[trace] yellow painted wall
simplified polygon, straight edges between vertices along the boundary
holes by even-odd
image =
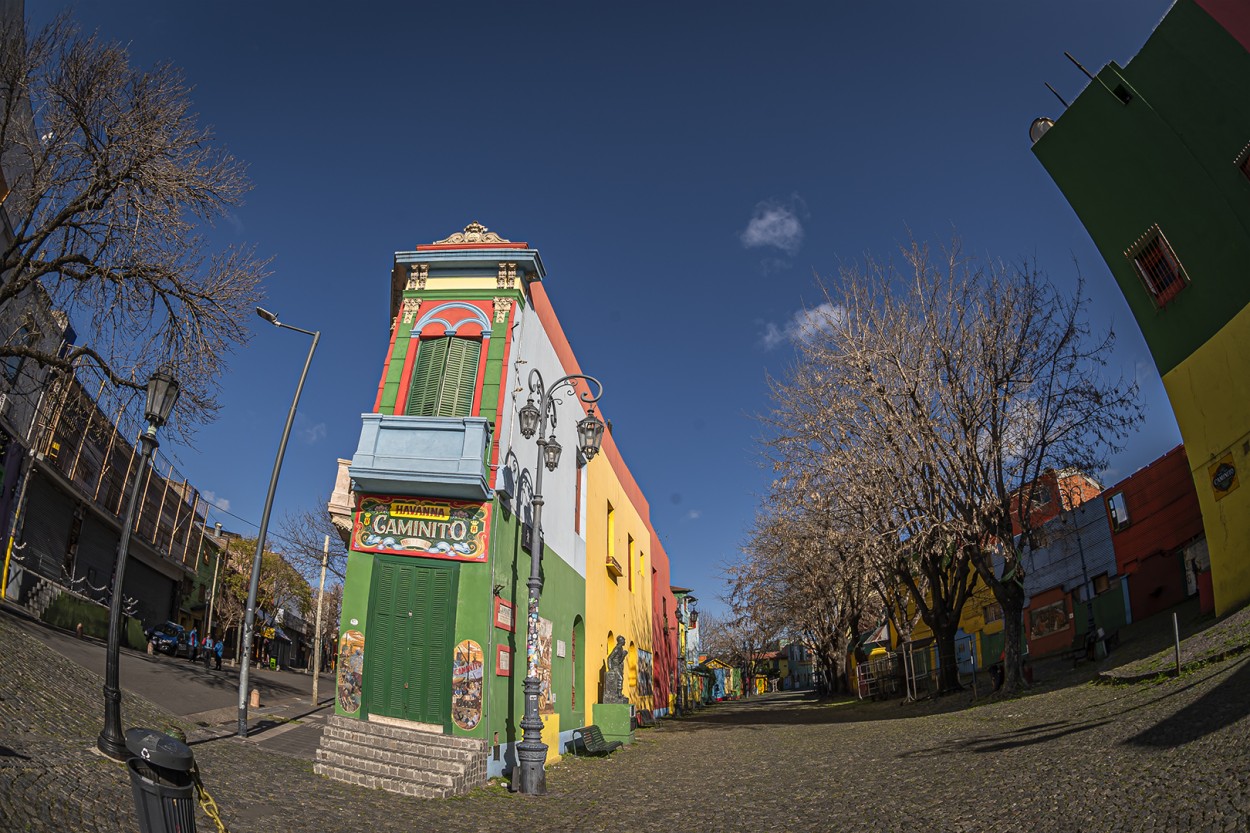
[[[1222,616],[1250,602],[1250,347],[1250,306],[1245,308],[1203,345],[1163,378],[1189,459],[1201,509],[1209,549],[1216,613]],[[1230,459],[1237,472],[1238,486],[1219,498],[1211,482],[1212,468],[1222,459]]]
[[[626,650],[633,646],[627,657],[623,693],[638,709],[653,709],[652,697],[637,695],[637,650],[655,651],[652,645],[650,542],[649,530],[623,489],[606,454],[598,454],[588,465],[586,484],[586,645],[584,675],[585,703],[598,702],[601,671],[618,635],[626,637]],[[613,576],[605,566],[609,550],[609,525],[611,529],[611,549],[623,572],[621,576]],[[631,566],[629,540],[633,537],[633,562]],[[613,509],[612,524],[608,520],[608,505]],[[631,572],[634,585],[630,589]]]
[[[990,587],[979,579],[961,612],[960,626],[966,634],[979,634],[986,635],[998,633],[1004,628],[1002,618],[987,624],[984,615],[985,607],[997,602]],[[933,637],[933,631],[922,619],[918,619],[913,627],[912,640],[919,640]],[[978,637],[975,641],[977,652],[977,667],[983,667],[998,661],[998,656],[988,658],[981,655],[981,641]],[[915,604],[909,602],[909,616],[914,616],[916,612]]]

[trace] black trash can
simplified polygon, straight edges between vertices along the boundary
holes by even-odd
[[[127,749],[135,756],[127,760],[140,833],[196,833],[195,809],[196,805],[194,782],[190,772],[194,763],[193,753],[185,744],[170,736],[151,729],[134,728],[125,732]]]

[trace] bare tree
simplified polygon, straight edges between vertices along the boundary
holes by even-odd
[[[286,513],[280,523],[280,535],[285,556],[313,584],[318,584],[320,567],[326,538],[329,538],[330,545],[327,571],[340,582],[345,579],[348,550],[325,509],[328,501],[323,498],[311,508]]]
[[[827,482],[826,492],[838,496],[829,511],[874,566],[881,596],[891,596],[890,583],[906,589],[909,603],[936,634],[941,662],[940,690],[957,688],[953,636],[978,576],[990,586],[1004,610],[1008,692],[1021,683],[1019,657],[1025,561],[1032,515],[1022,511],[1047,468],[1100,469],[1108,452],[1140,418],[1135,385],[1104,379],[1104,358],[1112,336],[1092,338],[1083,318],[1084,297],[1061,295],[1038,271],[966,259],[955,245],[938,257],[915,243],[902,252],[908,270],[870,262],[866,269],[844,269],[834,287],[823,287],[827,301],[811,313],[792,373],[774,384],[775,409],[766,420],[773,430],[767,446],[773,466],[791,481]],[[1025,534],[1016,538],[1012,517]]]
[[[207,227],[230,214],[250,186],[242,165],[223,150],[190,109],[189,87],[171,65],[142,70],[132,67],[124,47],[82,35],[64,14],[29,37],[21,20],[7,22],[0,31],[0,154],[10,181],[0,183],[0,198],[12,228],[0,253],[0,308],[38,285],[90,341],[59,350],[42,339],[5,333],[0,355],[24,357],[67,371],[82,363],[97,369],[114,384],[140,389],[157,366],[171,364],[184,389],[178,405],[182,425],[213,418],[218,382],[227,355],[249,335],[244,323],[259,295],[266,264],[248,248],[212,246],[204,235]]]

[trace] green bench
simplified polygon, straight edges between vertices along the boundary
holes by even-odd
[[[600,728],[594,724],[573,730],[571,744],[575,754],[602,755],[609,754],[623,745],[620,741],[606,741]]]

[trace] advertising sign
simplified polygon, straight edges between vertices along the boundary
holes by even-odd
[[[353,529],[353,549],[364,552],[436,558],[479,563],[486,561],[491,504],[439,498],[421,498],[365,495],[361,497]]]

